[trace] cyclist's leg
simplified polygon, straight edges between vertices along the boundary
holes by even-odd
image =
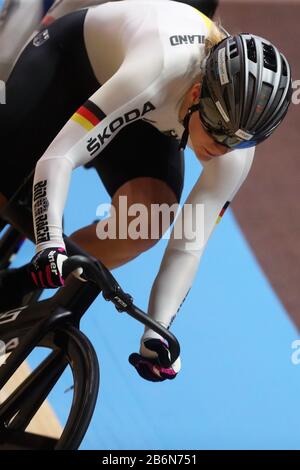
[[[124,198],[122,203],[118,197],[122,196],[126,198],[126,204],[128,208],[135,203],[143,204],[145,211],[149,216],[145,221],[144,231],[149,233],[149,239],[133,239],[127,236],[125,240],[120,237],[114,239],[108,238],[100,240],[97,236],[95,224],[78,231],[72,237],[80,246],[104,262],[108,267],[113,268],[121,265],[134,258],[154,245],[169,226],[168,221],[165,227],[153,227],[157,219],[153,210],[151,219],[151,204],[171,206],[179,202],[182,192],[184,169],[183,156],[178,150],[178,143],[171,138],[164,135],[147,123],[140,121],[129,125],[119,133],[112,142],[93,163],[108,192],[112,198],[112,204],[116,210],[114,215],[109,219],[98,224],[97,233],[105,232],[105,227],[109,223],[111,227],[116,227],[117,236],[119,232],[118,219],[123,219],[125,228],[132,218],[127,217],[127,210],[124,215]],[[151,228],[155,236],[151,239]]]
[[[159,205],[164,204],[171,206],[177,202],[176,198],[173,192],[163,181],[152,178],[136,178],[124,184],[116,193],[112,199],[113,214],[108,219],[81,229],[70,237],[83,248],[94,256],[101,260],[108,268],[112,269],[120,266],[130,261],[149,249],[161,238],[163,228],[159,227],[157,238],[151,238],[151,228],[153,231],[153,225],[150,220],[151,210],[151,205],[155,204]],[[147,233],[150,238],[136,239],[130,238],[130,233],[127,235],[128,226],[134,221],[137,216],[128,216],[127,210],[124,214],[124,203],[129,210],[134,204],[142,205],[143,210],[149,215],[143,219],[142,225],[138,228],[139,232]],[[119,238],[118,233],[126,231],[126,238]],[[104,239],[100,239],[101,233],[108,237]],[[112,227],[110,236],[108,227]]]

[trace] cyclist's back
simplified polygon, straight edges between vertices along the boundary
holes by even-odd
[[[89,10],[85,22],[85,42],[92,65],[101,83],[103,83],[114,74],[123,61],[129,61],[132,56],[137,54],[136,58],[145,63],[145,52],[153,52],[147,60],[152,67],[156,62],[161,69],[167,66],[167,59],[172,58],[172,51],[185,43],[190,46],[192,42],[198,47],[203,35],[208,32],[204,25],[210,25],[210,20],[193,8],[185,4],[171,1],[150,0],[141,2],[130,0],[116,3],[109,3]],[[175,61],[179,62],[177,49]],[[138,74],[138,63],[136,63],[137,69]]]
[[[0,118],[2,134],[2,155],[16,156],[7,160],[11,177],[4,175],[0,182],[1,192],[9,198],[16,190],[24,177],[33,167],[73,113],[100,89],[97,117],[98,121],[109,115],[113,121],[136,109],[142,107],[138,118],[143,118],[143,105],[151,100],[151,109],[147,109],[147,119],[162,132],[180,137],[184,130],[177,117],[180,100],[194,80],[195,70],[198,72],[204,51],[203,38],[207,33],[210,21],[195,9],[182,3],[170,1],[154,1],[138,2],[130,1],[108,3],[86,10],[81,10],[62,17],[41,32],[29,43],[16,65],[7,84],[7,105],[0,107]],[[100,152],[86,152],[76,164],[83,164]],[[109,144],[116,133],[111,133],[104,144]],[[35,139],[27,138],[34,133]]]

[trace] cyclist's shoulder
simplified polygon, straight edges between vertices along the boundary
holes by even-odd
[[[107,43],[120,44],[123,51],[133,51],[143,46],[144,50],[152,51],[161,56],[174,57],[175,62],[180,56],[188,56],[199,53],[199,46],[204,45],[211,21],[196,9],[184,3],[166,0],[125,0],[127,1],[109,2],[89,9],[85,21],[85,30],[91,39],[91,47],[95,42],[99,45],[99,37],[105,37]]]
[[[144,2],[156,9],[161,23],[163,27],[168,28],[180,27],[185,28],[188,34],[190,29],[191,33],[196,27],[199,32],[206,33],[211,26],[212,22],[210,19],[197,9],[189,4],[189,2],[184,2],[165,0],[152,0]]]
[[[89,10],[89,16],[97,17],[100,21],[102,15],[109,15],[112,17],[115,15],[122,15],[129,18],[143,18],[144,24],[155,25],[166,29],[175,27],[181,25],[187,28],[187,34],[189,29],[193,30],[195,23],[200,30],[202,25],[203,32],[211,27],[211,20],[198,10],[187,3],[183,3],[169,0],[135,0],[113,1],[111,2],[94,0],[93,6]],[[85,1],[81,0],[81,5]]]

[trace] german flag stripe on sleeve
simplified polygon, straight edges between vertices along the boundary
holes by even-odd
[[[226,210],[230,204],[230,203],[228,200],[223,207],[217,219],[216,223],[218,224],[221,220]]]
[[[71,119],[79,124],[83,127],[88,131],[92,129],[103,120],[106,116],[92,101],[88,100],[85,104],[78,109]]]

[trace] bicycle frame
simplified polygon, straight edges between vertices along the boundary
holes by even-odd
[[[79,329],[80,318],[99,294],[99,288],[89,283],[83,282],[71,275],[64,288],[59,290],[52,298],[27,307],[16,309],[0,314],[0,337],[6,344],[7,352],[13,351],[5,363],[0,367],[0,389],[4,386],[18,368],[36,346],[50,347],[53,351],[29,377],[16,390],[5,404],[0,406],[0,420],[10,422],[22,403],[22,409],[13,421],[13,429],[10,429],[10,440],[22,447],[33,443],[36,447],[38,438],[41,448],[70,449],[77,449],[87,430],[97,400],[99,383],[99,370],[97,356],[91,343]],[[50,438],[35,436],[24,432],[29,422],[48,395],[65,369],[68,363],[65,356],[72,347],[72,357],[76,356],[75,367],[85,389],[73,390],[77,397],[76,408],[72,407],[68,422],[68,433],[61,435],[58,447],[56,441]],[[75,388],[78,384],[74,380]]]
[[[113,277],[100,262],[96,262],[98,266],[90,271],[89,275],[100,268],[98,275],[103,285],[103,290],[94,282],[83,280],[72,274],[68,276],[65,286],[59,289],[53,297],[30,306],[11,310],[0,314],[0,336],[6,343],[7,351],[12,350],[12,354],[8,357],[7,361],[0,369],[0,389],[4,386],[22,363],[37,345],[49,347],[54,350],[30,376],[26,379],[0,408],[0,423],[9,423],[9,435],[4,428],[2,431],[9,440],[24,446],[30,439],[36,442],[37,437],[24,432],[27,426],[63,372],[68,363],[65,356],[72,349],[71,357],[77,368],[77,376],[81,379],[80,384],[75,380],[76,407],[72,406],[65,430],[58,441],[42,437],[40,442],[41,448],[70,449],[77,449],[87,430],[97,399],[99,383],[99,373],[97,356],[90,342],[79,329],[80,319],[101,291],[106,300],[112,301],[119,311],[125,311],[136,319],[149,326],[169,341],[171,357],[175,360],[179,354],[179,344],[174,336],[133,305],[131,297],[123,292]],[[78,265],[85,267],[94,266],[91,261],[79,256],[70,258],[67,267],[71,272]]]

